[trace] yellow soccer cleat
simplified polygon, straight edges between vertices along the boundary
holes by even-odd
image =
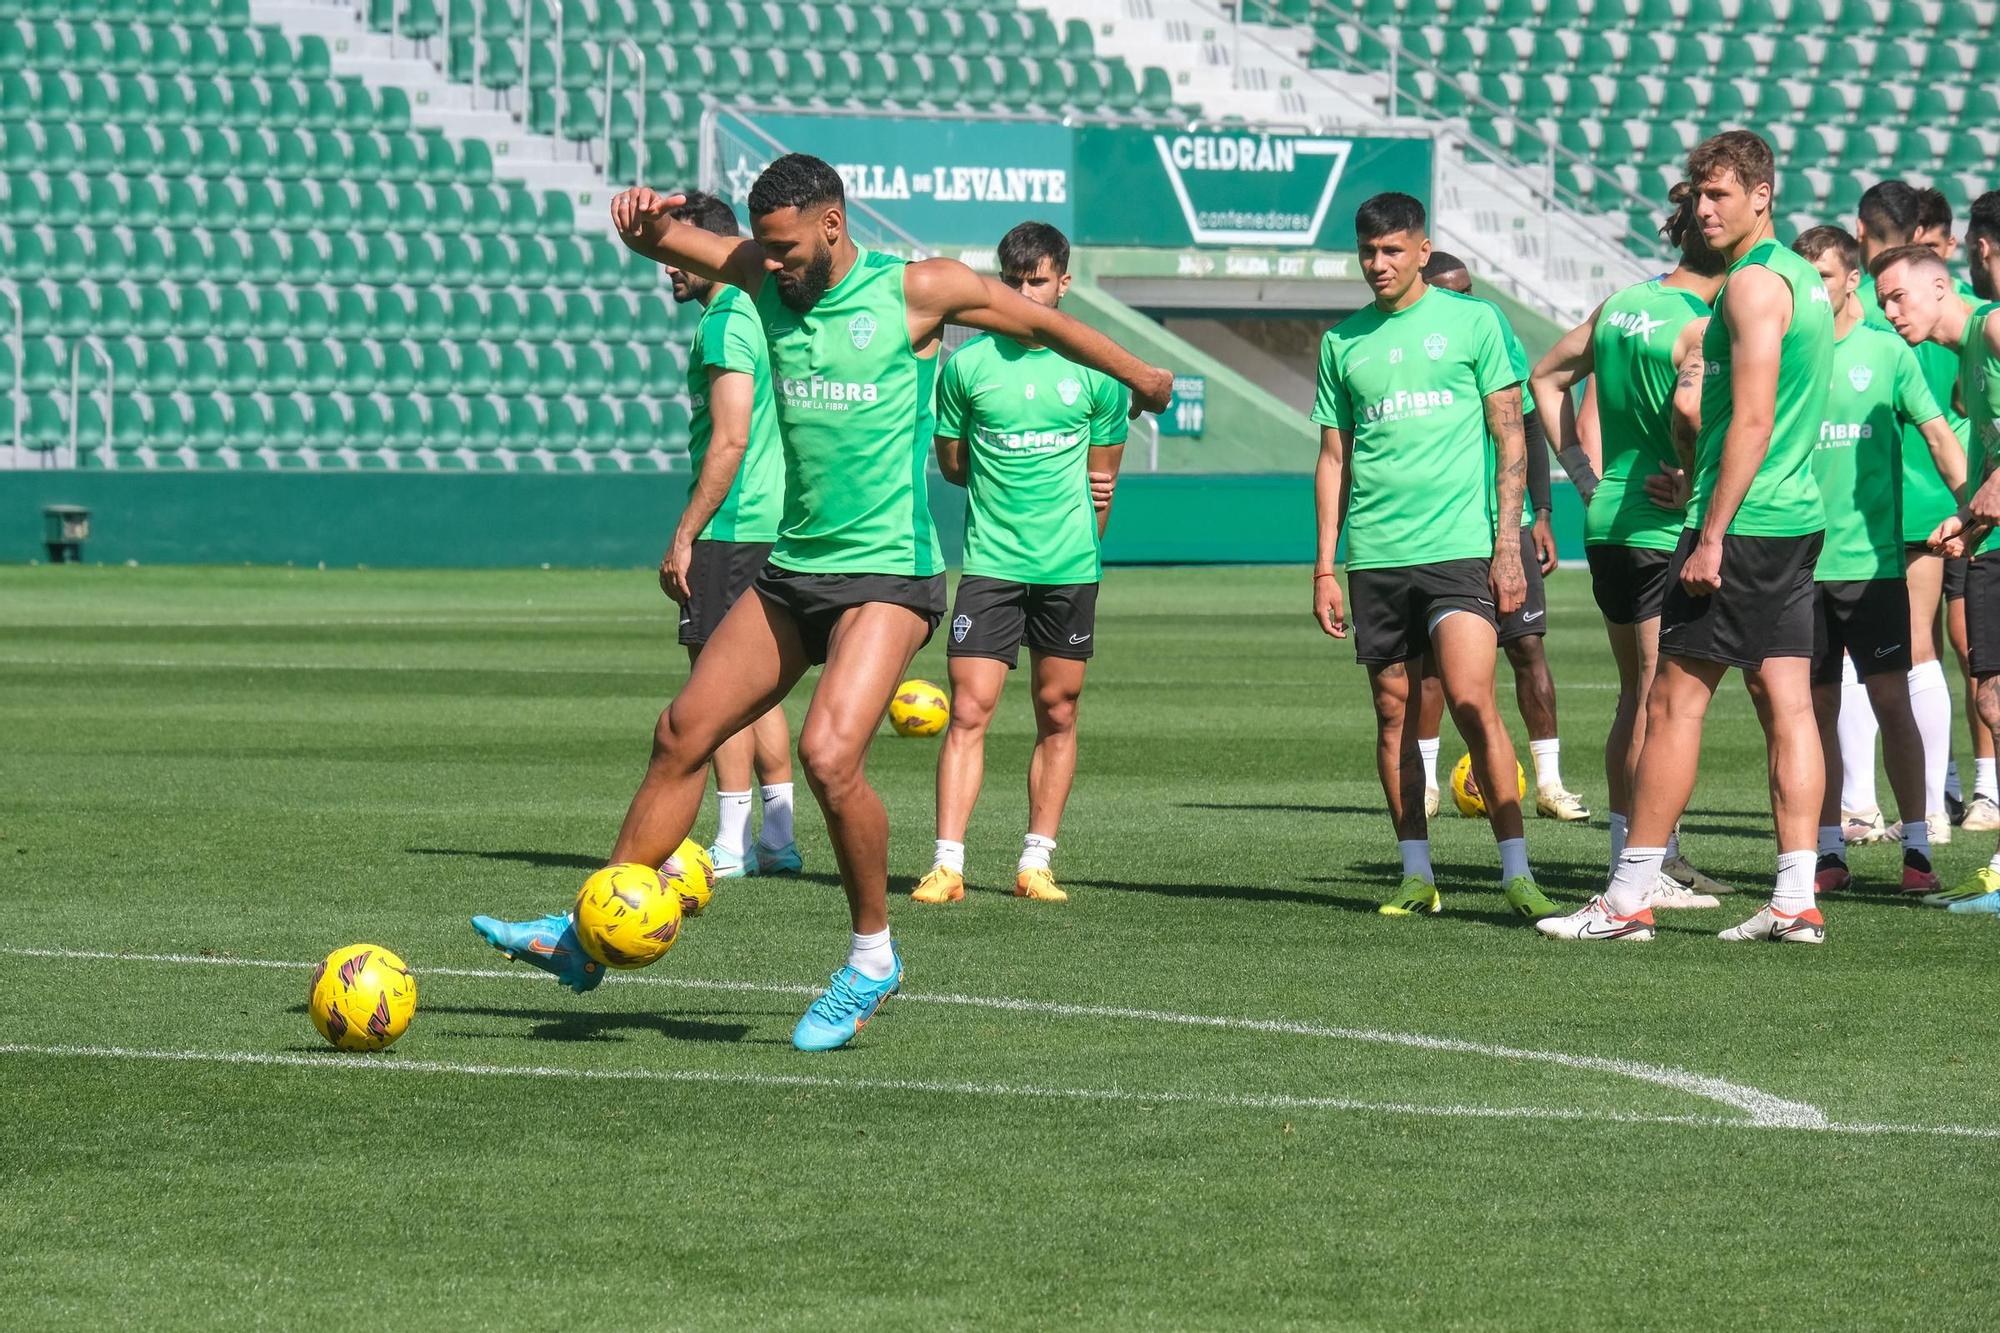
[[[1421,914],[1436,914],[1442,911],[1441,895],[1434,884],[1418,876],[1406,876],[1392,897],[1377,908],[1380,914],[1390,916],[1407,916]]]
[[[936,866],[921,879],[911,894],[912,901],[921,903],[939,905],[961,901],[965,894],[963,875],[944,866]]]
[[[1057,884],[1050,870],[1041,867],[1018,872],[1013,896],[1048,902],[1067,902],[1068,896]]]

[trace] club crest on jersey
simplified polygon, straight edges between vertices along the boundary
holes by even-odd
[[[854,347],[858,350],[863,350],[869,345],[877,329],[876,321],[868,313],[864,312],[853,317],[849,322],[848,329]]]
[[[1865,392],[1872,380],[1872,369],[1864,365],[1851,366],[1848,372],[1848,379],[1855,392]]]
[[[1073,378],[1066,378],[1057,385],[1059,394],[1065,406],[1073,406],[1081,392],[1082,385]]]
[[[1447,340],[1443,334],[1433,333],[1424,340],[1423,347],[1429,357],[1434,361],[1440,359],[1447,347]]]
[[[962,644],[967,636],[971,627],[972,622],[969,616],[962,614],[955,617],[951,625],[951,631],[954,642]]]

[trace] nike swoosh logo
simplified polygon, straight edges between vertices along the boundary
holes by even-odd
[[[1643,923],[1629,922],[1613,926],[1608,929],[1600,928],[1593,923],[1587,923],[1578,931],[1581,937],[1595,939],[1613,939],[1623,937],[1643,928]]]
[[[1089,640],[1093,636],[1088,634],[1082,635],[1071,634],[1069,641],[1072,645],[1079,645]]]
[[[1879,649],[1874,652],[1874,657],[1879,659],[1887,656],[1901,649],[1903,645],[1898,644],[1888,647]]]
[[[1536,611],[1523,614],[1522,619],[1529,622],[1539,619],[1546,614],[1545,611]]]
[[[538,937],[530,940],[528,947],[532,952],[545,957],[556,957],[562,952]]]

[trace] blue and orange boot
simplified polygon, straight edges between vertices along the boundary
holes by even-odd
[[[798,1050],[812,1052],[835,1050],[849,1043],[873,1016],[882,1003],[899,989],[904,969],[899,955],[891,946],[894,968],[888,977],[878,980],[868,977],[851,966],[844,966],[832,975],[829,986],[812,1004],[796,1025],[792,1040]]]
[[[485,940],[511,960],[525,962],[556,977],[560,983],[580,995],[600,985],[606,968],[583,951],[568,913],[555,913],[532,921],[508,922],[484,915],[472,918],[472,926]]]

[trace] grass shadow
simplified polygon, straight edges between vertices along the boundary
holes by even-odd
[[[1382,807],[1360,807],[1356,806],[1302,803],[1273,803],[1175,802],[1175,808],[1222,812],[1233,811],[1375,816],[1385,815]]]
[[[441,1015],[519,1020],[534,1024],[525,1035],[531,1040],[560,1042],[623,1041],[631,1034],[652,1033],[674,1041],[716,1044],[777,1044],[766,1039],[750,1039],[752,1023],[714,1021],[726,1017],[766,1017],[729,1010],[682,1012],[671,1015],[644,1013],[482,1005],[450,1005],[424,1004],[419,1008],[422,1018],[433,1021]],[[523,1033],[453,1031],[450,1035],[461,1038],[519,1040]],[[291,1013],[305,1015],[305,1004],[288,1006]]]
[[[406,847],[406,854],[456,857],[523,864],[544,868],[562,868],[594,872],[606,864],[602,857],[568,853],[528,850],[474,849],[423,847]],[[797,872],[783,875],[750,877],[778,881],[798,881],[822,885],[838,886],[841,882],[837,874]]]

